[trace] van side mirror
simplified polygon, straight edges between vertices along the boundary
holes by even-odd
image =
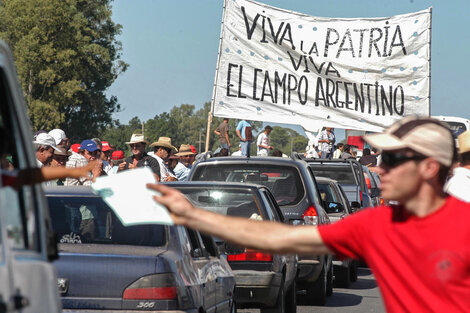
[[[344,207],[341,203],[335,202],[325,202],[326,206],[326,209],[327,213],[340,213],[345,211]]]

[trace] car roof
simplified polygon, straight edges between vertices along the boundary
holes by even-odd
[[[337,183],[337,181],[333,179],[327,177],[317,176],[316,175],[316,179],[318,183]]]
[[[302,159],[306,162],[310,164],[312,163],[325,164],[341,165],[342,166],[350,165],[350,163],[359,163],[357,160],[353,159],[325,159],[313,158],[309,158],[307,159]]]
[[[47,197],[48,196],[80,196],[95,197],[99,197],[99,195],[95,193],[91,187],[89,186],[43,186],[43,189]]]
[[[172,182],[163,182],[162,184],[172,187],[206,187],[217,188],[217,187],[225,189],[232,188],[247,189],[267,189],[267,186],[250,183],[232,182],[208,181],[174,181]]]
[[[297,162],[291,158],[277,157],[256,157],[258,156],[248,158],[246,157],[235,157],[229,156],[231,157],[216,157],[204,160],[197,162],[197,166],[202,164],[213,163],[227,163],[238,164],[242,163],[251,164],[280,164],[293,165],[298,166],[299,162]]]

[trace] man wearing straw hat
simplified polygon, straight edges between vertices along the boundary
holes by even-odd
[[[470,205],[444,193],[443,186],[454,158],[454,138],[449,128],[435,119],[408,117],[401,120],[381,134],[366,135],[363,140],[382,151],[382,161],[378,169],[382,177],[381,188],[383,200],[396,201],[397,205],[383,206],[361,211],[335,223],[318,226],[298,226],[230,217],[197,208],[180,192],[165,185],[147,184],[148,188],[162,193],[154,199],[168,208],[175,224],[185,225],[245,248],[279,254],[335,254],[342,258],[364,259],[375,275],[387,312],[468,312],[470,305],[470,230],[467,223],[470,219]]]
[[[177,179],[175,175],[167,168],[166,162],[170,156],[172,152],[174,153],[178,152],[177,148],[171,144],[171,138],[167,137],[159,137],[158,141],[154,142],[149,146],[154,148],[154,153],[153,157],[157,160],[160,167],[160,181],[176,181]]]
[[[125,161],[119,164],[119,171],[141,167],[149,167],[156,176],[158,181],[160,177],[160,168],[158,162],[153,158],[148,155],[145,150],[148,143],[142,134],[132,134],[130,142],[125,142],[131,147],[132,155],[125,159]]]
[[[195,157],[196,154],[192,151],[191,146],[188,144],[182,144],[179,149],[179,152],[175,155],[179,157],[179,161],[174,170],[176,177],[179,181],[186,181],[188,180],[188,176],[191,169],[191,166],[194,161]]]
[[[458,136],[459,152],[459,167],[454,168],[452,177],[446,184],[444,188],[445,191],[455,197],[466,202],[470,202],[470,131],[466,131]]]

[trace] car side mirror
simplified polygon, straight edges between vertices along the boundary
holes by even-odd
[[[351,204],[352,213],[353,212],[355,212],[361,208],[361,207],[360,203],[356,201],[352,201]]]
[[[341,203],[335,202],[326,202],[327,213],[340,213],[345,211],[344,207]]]
[[[203,256],[203,252],[201,248],[197,248],[193,250],[192,253],[191,252],[193,258],[199,258]]]

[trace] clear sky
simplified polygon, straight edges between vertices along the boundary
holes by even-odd
[[[173,106],[183,104],[194,104],[198,110],[205,102],[211,101],[219,42],[223,5],[223,0],[115,0],[113,4],[113,20],[123,26],[122,34],[119,38],[123,45],[122,59],[131,65],[129,69],[119,77],[109,90],[108,94],[117,96],[123,111],[113,116],[124,123],[136,116],[145,121],[165,111],[169,112]],[[322,0],[264,0],[259,2],[285,9],[321,17],[385,17],[422,10],[432,6],[431,105],[431,114],[458,116],[470,119],[470,104],[469,97],[466,93],[470,88],[470,27],[469,23],[470,7],[470,0]]]

